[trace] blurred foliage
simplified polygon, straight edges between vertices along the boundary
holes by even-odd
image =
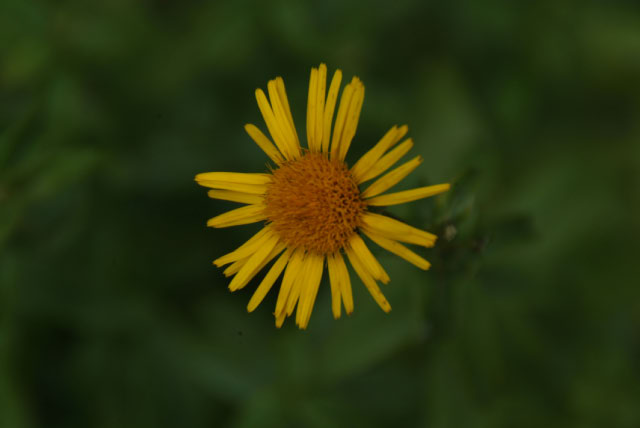
[[[382,2],[122,1],[109,2],[4,0],[0,4],[0,427],[282,427],[419,426],[442,427],[640,427],[640,263],[640,7],[634,2],[536,1]],[[350,161],[361,154],[392,125],[406,123],[425,162],[403,186],[453,181],[454,189],[446,195],[390,209],[392,214],[442,236],[436,248],[422,252],[434,265],[426,274],[383,251],[374,250],[393,279],[385,289],[394,310],[384,315],[354,277],[356,312],[333,322],[327,283],[322,288],[308,332],[299,332],[292,323],[276,331],[271,313],[275,293],[251,316],[244,310],[254,286],[233,295],[226,290],[226,279],[209,262],[239,245],[255,227],[207,231],[205,220],[232,205],[210,200],[192,180],[198,171],[264,171],[267,159],[242,131],[245,122],[263,125],[252,92],[276,75],[284,76],[299,131],[303,124],[309,68],[321,61],[363,79],[368,91]]]

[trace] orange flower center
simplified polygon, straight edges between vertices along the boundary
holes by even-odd
[[[302,158],[285,163],[273,172],[273,178],[265,195],[266,216],[283,241],[290,247],[301,248],[319,254],[331,253],[343,248],[361,223],[361,215],[366,207],[357,185],[343,161],[330,160],[322,153],[307,153]]]

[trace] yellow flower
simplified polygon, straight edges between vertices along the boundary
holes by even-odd
[[[398,144],[408,131],[407,126],[393,127],[349,169],[344,159],[355,134],[364,96],[364,85],[355,76],[342,92],[333,131],[332,125],[342,74],[340,70],[335,71],[327,92],[326,85],[327,67],[323,64],[311,71],[307,111],[307,150],[301,147],[281,76],[267,83],[269,100],[261,89],[256,90],[257,102],[274,143],[254,125],[248,123],[244,129],[277,166],[268,173],[213,172],[198,174],[195,179],[200,185],[211,188],[207,194],[213,198],[237,202],[247,205],[211,218],[207,224],[211,227],[220,228],[265,221],[265,226],[242,246],[214,261],[215,266],[230,265],[223,271],[226,276],[235,275],[228,286],[233,291],[241,289],[272,260],[276,259],[250,299],[247,308],[250,313],[259,305],[280,275],[284,272],[274,314],[277,328],[296,310],[296,324],[303,330],[308,324],[326,263],[331,291],[333,317],[340,318],[342,304],[349,315],[354,310],[350,278],[344,259],[344,255],[380,307],[387,313],[392,309],[378,286],[378,281],[387,284],[390,278],[362,239],[361,233],[380,246],[424,270],[430,267],[429,262],[406,247],[400,242],[428,247],[434,246],[437,236],[386,216],[370,212],[367,207],[400,204],[435,195],[448,190],[450,184],[442,184],[393,193],[381,194],[403,179],[422,162],[420,155],[386,173],[414,145],[410,138]],[[385,173],[362,191],[359,186]]]

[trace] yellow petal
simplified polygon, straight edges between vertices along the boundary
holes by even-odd
[[[286,316],[286,314],[284,311],[279,314],[276,314],[275,324],[277,328],[281,328],[283,324],[284,320]]]
[[[265,185],[249,184],[228,182],[226,181],[212,181],[206,180],[204,181],[199,181],[198,184],[205,187],[222,190],[229,190],[239,192],[252,194],[261,195],[265,194],[269,186]]]
[[[198,182],[207,182],[211,181],[218,182],[224,182],[257,185],[264,185],[270,183],[272,179],[272,174],[256,173],[245,173],[223,172],[208,172],[206,173],[201,173],[196,175],[195,180]]]
[[[305,279],[305,283],[302,292],[296,315],[296,322],[300,329],[306,329],[311,315],[321,281],[323,270],[324,256],[312,254],[309,256],[308,269]]]
[[[284,311],[287,317],[291,315],[296,306],[297,302],[298,304],[301,291],[306,284],[305,280],[306,274],[305,265],[302,269],[294,280],[290,291],[288,296]]]
[[[264,213],[264,205],[260,204],[250,205],[232,210],[212,218],[208,220],[207,225],[209,227],[221,228],[247,224],[254,223],[259,221],[266,220],[266,216]]]
[[[242,288],[256,275],[266,258],[271,255],[272,251],[279,241],[279,236],[271,235],[257,251],[251,256],[234,277],[229,285],[229,290],[234,291]]]
[[[250,256],[256,251],[271,234],[271,226],[267,225],[258,232],[243,244],[235,250],[217,259],[213,262],[216,266],[220,267],[224,265]]]
[[[224,270],[223,273],[226,277],[232,276],[240,270],[249,259],[251,257],[247,257],[236,261],[233,263]],[[286,246],[283,242],[279,242],[274,248],[267,258],[263,261],[258,269],[259,272],[267,263],[284,250]]]
[[[383,173],[392,166],[410,150],[414,146],[413,140],[409,138],[387,153],[378,160],[360,179],[360,183],[362,183],[372,179]]]
[[[317,102],[316,101],[317,96],[318,70],[314,67],[311,71],[308,93],[307,108],[307,133],[308,147],[310,151],[315,152],[319,151],[319,142],[316,142],[315,135]]]
[[[292,314],[296,304],[300,304],[299,300],[304,289],[307,285],[307,277],[310,271],[310,254],[305,254],[301,262],[301,268],[294,280],[285,305],[285,310],[287,317]]]
[[[208,195],[210,198],[229,201],[242,203],[247,204],[259,204],[264,201],[264,197],[261,195],[251,194],[233,191],[225,190],[209,190]]]
[[[437,236],[430,233],[413,227],[394,219],[378,214],[367,212],[362,217],[364,223],[362,229],[366,231],[372,231],[387,238],[403,242],[419,245],[426,247],[432,247],[435,243]]]
[[[286,248],[286,244],[284,242],[280,241],[279,241],[269,254],[259,265],[256,271],[256,273],[260,271],[272,260],[281,253]]]
[[[350,316],[354,309],[353,297],[351,285],[350,276],[345,263],[343,256],[339,253],[335,253],[334,257],[337,275],[339,280],[341,294],[345,309],[345,312]]]
[[[378,280],[386,284],[391,280],[388,275],[372,253],[370,251],[365,243],[358,234],[354,234],[349,241],[350,246],[358,256],[359,260],[363,262],[363,267],[372,275],[374,279]]]
[[[354,85],[350,83],[344,87],[341,97],[333,132],[330,155],[331,159],[338,159],[340,151],[340,143],[348,112],[354,90]]]
[[[393,126],[381,139],[378,143],[360,158],[352,168],[351,171],[354,178],[358,183],[362,183],[362,178],[383,155],[386,151],[396,143],[406,133],[408,129],[406,125],[399,128]]]
[[[450,190],[450,185],[448,184],[442,184],[424,187],[378,196],[367,200],[367,205],[380,206],[387,206],[405,203],[432,196]]]
[[[312,265],[312,255],[308,252],[303,259],[301,270],[295,280],[287,302],[286,309],[287,316],[291,315],[297,303],[296,324],[299,324],[300,316],[303,310],[303,301],[308,291],[308,280]]]
[[[300,155],[300,147],[299,140],[291,112],[289,104],[283,79],[280,76],[275,79],[279,97],[287,117],[289,125],[293,132],[295,137],[296,147],[297,152],[296,155]]]
[[[281,129],[277,119],[262,89],[256,89],[256,99],[260,110],[274,142],[279,150],[283,155],[285,159],[290,160],[293,158],[292,154],[289,150],[289,146],[283,132]]]
[[[406,177],[411,172],[421,164],[423,160],[421,156],[417,156],[417,157],[396,168],[383,176],[371,184],[362,194],[362,198],[369,198],[378,195],[383,192],[392,187]]]
[[[341,317],[341,303],[340,278],[338,275],[334,253],[327,256],[327,266],[329,275],[332,300],[332,312],[335,320]]]
[[[268,82],[268,91],[271,105],[273,109],[274,115],[280,129],[284,137],[284,142],[286,145],[288,153],[293,156],[295,152],[295,146],[299,146],[299,142],[297,140],[297,135],[294,128],[293,129],[281,100],[277,86],[276,78]]]
[[[326,100],[323,118],[322,150],[323,153],[328,153],[331,134],[331,128],[336,101],[342,77],[342,73],[341,70],[336,70],[332,79]]]
[[[357,126],[363,103],[365,91],[364,86],[358,78],[354,76],[352,83],[354,86],[354,92],[350,103],[344,128],[341,137],[341,141],[339,144],[339,159],[344,160],[356,132]]]
[[[275,312],[276,316],[283,312],[291,288],[301,269],[305,251],[298,249],[292,255],[287,266],[282,282],[276,305],[276,309]]]
[[[277,164],[281,164],[285,161],[280,152],[276,147],[255,125],[251,124],[246,124],[244,128],[247,133],[265,153],[269,158]]]
[[[247,311],[250,312],[254,311],[256,307],[260,304],[284,269],[291,255],[291,249],[284,252],[272,266],[257,288],[250,300],[247,306]]]
[[[250,256],[249,256],[242,259],[236,261],[229,265],[223,272],[226,278],[227,277],[233,276],[235,274],[241,269],[248,260]]]
[[[426,270],[430,269],[430,263],[426,260],[395,240],[389,239],[369,231],[364,230],[364,233],[373,241],[381,247],[392,253],[397,255],[421,269]]]
[[[315,146],[318,151],[322,150],[323,129],[324,125],[323,120],[325,104],[326,82],[327,66],[323,63],[321,63],[318,69],[317,82],[316,84],[317,88],[316,102],[315,133]]]
[[[391,307],[374,279],[367,271],[353,249],[347,247],[346,252],[348,257],[354,269],[365,285],[374,299],[383,310],[388,313],[391,309]]]

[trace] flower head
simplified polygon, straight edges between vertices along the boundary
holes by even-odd
[[[388,171],[413,145],[411,138],[400,142],[409,130],[406,126],[393,127],[349,169],[344,159],[355,134],[364,97],[364,86],[355,76],[342,92],[335,120],[334,116],[342,75],[340,70],[336,71],[327,90],[326,85],[326,65],[311,70],[307,111],[307,149],[302,148],[292,117],[282,77],[271,80],[267,85],[269,100],[261,89],[256,90],[257,102],[271,136],[271,140],[252,124],[245,125],[245,130],[276,166],[267,173],[214,172],[198,174],[195,179],[200,185],[211,188],[209,197],[242,203],[247,205],[209,219],[208,226],[219,228],[264,221],[266,225],[242,246],[214,261],[215,266],[229,265],[224,271],[225,276],[234,276],[229,285],[231,292],[245,287],[253,277],[275,259],[250,300],[247,309],[251,312],[259,305],[279,277],[283,275],[275,310],[276,326],[280,327],[286,318],[296,312],[296,324],[303,329],[307,327],[326,264],[330,283],[334,318],[339,318],[343,304],[348,315],[353,311],[351,283],[344,257],[348,260],[379,306],[388,313],[391,309],[377,282],[387,283],[391,280],[360,235],[365,235],[373,242],[424,270],[429,269],[430,263],[401,243],[405,243],[428,247],[434,246],[436,236],[386,216],[371,212],[368,207],[394,205],[428,197],[449,190],[449,184],[442,184],[393,193],[383,194],[414,170],[422,161],[420,155]],[[363,190],[359,187],[374,178],[378,178]]]

